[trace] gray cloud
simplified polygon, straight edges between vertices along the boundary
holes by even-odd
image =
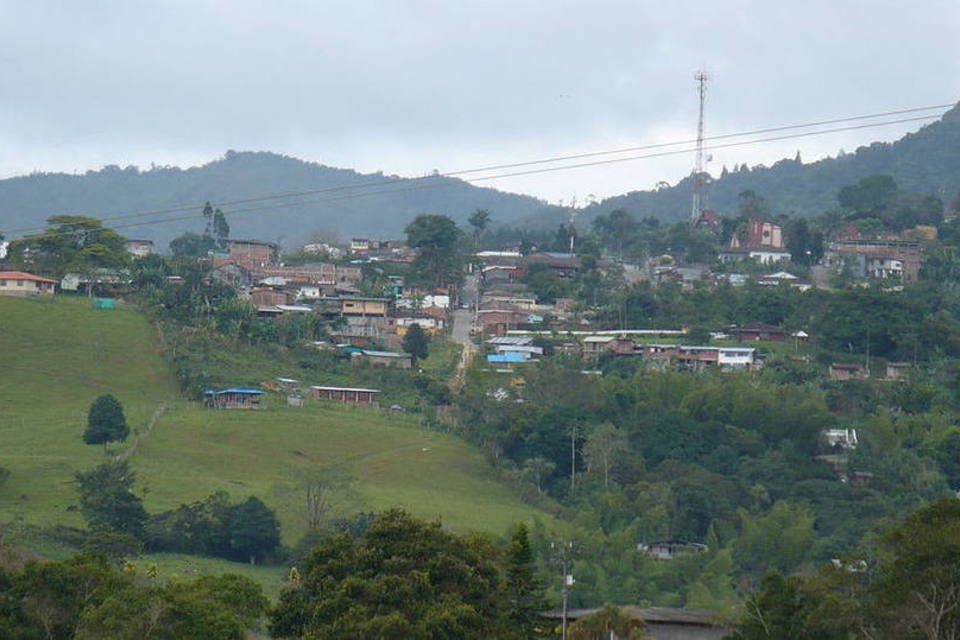
[[[208,161],[228,148],[276,150],[339,166],[407,174],[690,137],[697,115],[692,71],[704,65],[711,71],[707,132],[721,133],[958,99],[960,6],[957,2],[735,2],[539,1],[517,2],[232,2],[0,2],[0,156],[0,176],[37,170],[83,170],[107,163],[186,164]],[[495,182],[494,186],[550,198],[613,194],[678,179],[689,171],[690,158],[675,158]],[[912,127],[903,127],[718,152],[713,166],[772,161],[801,149],[806,160],[875,139],[893,139]]]

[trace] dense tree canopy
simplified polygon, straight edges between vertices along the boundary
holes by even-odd
[[[345,533],[325,539],[310,554],[301,570],[302,584],[284,592],[276,609],[271,615],[271,631],[276,638],[314,637],[335,640],[391,639],[420,640],[461,640],[514,637],[509,623],[511,610],[520,615],[520,608],[508,606],[503,577],[497,563],[500,555],[490,543],[479,537],[454,535],[443,530],[439,524],[419,521],[399,511],[389,511],[379,515],[358,540]],[[519,577],[513,584],[521,588]]]

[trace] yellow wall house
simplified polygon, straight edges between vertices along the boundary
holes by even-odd
[[[11,296],[53,295],[57,281],[24,272],[14,271],[0,271],[0,295]]]
[[[388,311],[389,305],[387,299],[354,297],[348,298],[341,298],[341,314],[345,315],[386,316]]]

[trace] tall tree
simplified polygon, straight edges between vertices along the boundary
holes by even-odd
[[[527,640],[537,637],[538,624],[540,620],[539,612],[545,607],[542,586],[534,575],[534,558],[527,527],[523,522],[515,527],[507,552],[507,592],[509,600],[509,615],[515,636],[519,640]]]
[[[134,475],[126,461],[110,460],[89,471],[76,473],[75,478],[77,482],[80,495],[80,509],[91,528],[110,530],[128,534],[142,539],[147,515],[140,498],[133,493]]]
[[[462,279],[462,260],[458,247],[460,239],[460,231],[452,219],[445,215],[431,214],[420,214],[405,229],[408,245],[418,250],[418,255],[413,266],[421,279],[435,286],[459,283]]]
[[[603,423],[595,428],[587,437],[583,449],[583,455],[591,470],[599,466],[603,474],[604,488],[609,488],[609,480],[610,470],[615,462],[618,455],[628,451],[629,447],[626,434],[611,423]]]
[[[479,248],[481,239],[485,230],[488,226],[491,218],[490,211],[481,208],[474,211],[468,218],[468,222],[474,229],[474,240],[477,247]]]
[[[482,640],[514,637],[511,633],[503,579],[497,566],[498,552],[489,542],[477,536],[459,536],[443,530],[439,523],[425,523],[396,509],[378,515],[358,540],[347,534],[331,536],[321,542],[304,562],[301,584],[284,592],[271,615],[271,634],[277,638],[313,637],[334,640],[442,640]]]
[[[99,268],[119,268],[127,265],[130,260],[124,246],[124,239],[114,230],[103,226],[100,219],[83,216],[59,215],[48,218],[45,232],[24,237],[11,242],[8,255],[10,261],[29,269],[60,276],[68,272],[90,273]]]
[[[122,405],[118,399],[110,393],[99,397],[93,402],[89,410],[86,430],[83,435],[83,439],[86,444],[105,444],[109,442],[125,441],[129,434],[129,429],[126,423]]]
[[[411,354],[415,361],[423,360],[429,356],[429,338],[418,323],[413,323],[408,327],[406,332],[403,337],[402,344],[404,351]]]
[[[251,496],[244,502],[233,508],[229,525],[230,545],[237,557],[249,560],[250,564],[255,564],[257,559],[265,557],[272,553],[280,545],[280,531],[278,522],[274,513],[258,498]]]

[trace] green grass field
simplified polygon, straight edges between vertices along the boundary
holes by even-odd
[[[105,455],[103,447],[83,445],[81,438],[89,405],[100,393],[114,393],[123,403],[131,429],[142,429],[161,403],[170,408],[130,459],[147,507],[151,513],[199,499],[221,488],[238,500],[256,494],[278,513],[285,543],[292,544],[306,531],[303,479],[316,474],[337,474],[343,483],[334,500],[334,513],[344,514],[397,506],[423,517],[441,519],[448,527],[504,534],[511,523],[546,514],[521,502],[507,486],[497,481],[479,451],[456,437],[424,430],[414,415],[310,402],[303,408],[286,407],[281,396],[271,394],[263,411],[214,411],[180,398],[172,371],[158,350],[156,329],[135,310],[95,311],[84,299],[29,300],[0,298],[0,352],[5,357],[0,373],[0,463],[12,473],[0,490],[0,523],[83,526],[72,481],[74,471],[95,466]],[[442,348],[430,365],[441,371],[456,353]]]

